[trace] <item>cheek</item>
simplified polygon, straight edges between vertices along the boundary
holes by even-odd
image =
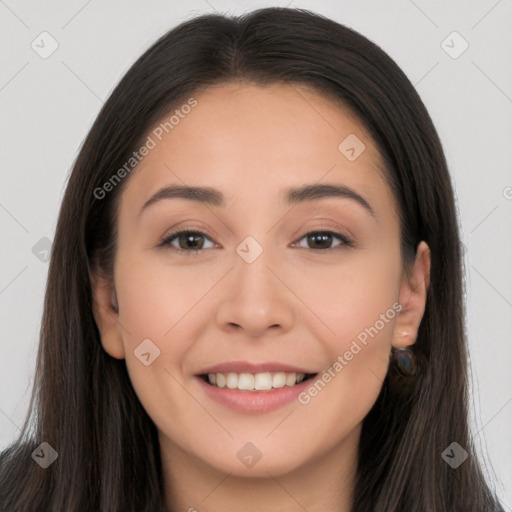
[[[183,364],[205,325],[205,319],[211,318],[212,310],[206,310],[208,303],[206,297],[225,272],[224,268],[216,269],[209,265],[172,266],[165,262],[165,253],[161,259],[149,258],[147,254],[125,251],[116,262],[115,276],[116,290],[119,306],[119,324],[125,350],[126,364],[132,382],[141,402],[149,409],[157,406],[160,399],[164,396],[174,397],[183,395],[182,389],[176,380],[182,381]]]
[[[355,254],[334,270],[334,266],[319,268],[307,274],[307,278],[297,272],[296,279],[298,293],[315,314],[306,313],[310,325],[315,327],[315,337],[322,341],[328,360],[330,371],[326,373],[323,382],[330,391],[323,393],[322,382],[304,398],[304,402],[318,395],[318,407],[329,409],[329,398],[343,405],[343,411],[330,411],[335,417],[338,413],[347,418],[347,413],[355,421],[362,420],[377,398],[388,368],[392,334],[399,307],[397,300],[401,273],[400,253],[388,250]]]
[[[164,351],[172,347],[174,351],[180,350],[180,340],[174,335],[182,324],[194,325],[193,318],[201,312],[201,301],[218,279],[217,273],[207,266],[191,264],[189,268],[172,266],[165,262],[165,255],[160,259],[141,254],[133,254],[128,253],[118,259],[116,270],[116,289],[120,311],[119,319],[125,330],[123,338],[130,346],[141,342],[144,337],[160,341],[159,348]]]
[[[318,289],[310,292],[308,299],[317,304],[317,311],[322,312],[321,322],[317,322],[316,338],[321,339],[328,358],[327,368],[314,379],[298,401],[309,411],[315,425],[313,429],[321,433],[321,438],[334,442],[360,424],[374,404],[381,390],[388,369],[392,332],[397,313],[398,272],[376,270],[372,273],[363,265],[360,269],[352,268],[350,272],[340,272],[339,284],[331,276],[321,294]],[[325,325],[335,332],[330,332]]]
[[[392,307],[397,301],[400,283],[401,269],[400,256],[397,251],[353,252],[340,256],[340,264],[318,265],[289,274],[289,279],[294,285],[294,291],[309,308],[304,308],[308,318],[317,319],[316,323],[323,334],[320,338],[330,334],[331,341],[341,349],[346,341],[356,337],[367,328],[371,327],[391,308],[386,320],[393,319],[396,315]],[[380,321],[378,326],[383,338],[390,334],[392,321],[382,326]]]
[[[141,258],[130,257],[127,253],[124,259],[119,258],[116,270],[116,289],[119,305],[119,320],[125,352],[126,367],[135,392],[144,408],[155,424],[161,430],[169,431],[169,411],[185,411],[194,407],[194,403],[183,389],[183,379],[182,362],[187,360],[189,351],[200,334],[200,322],[197,321],[202,309],[201,299],[212,286],[213,275],[198,277],[198,265],[194,277],[190,271],[184,273],[165,265],[150,264]],[[178,425],[174,436],[181,435]]]
[[[125,351],[126,364],[133,384],[138,394],[148,390],[163,386],[168,386],[172,379],[167,371],[174,374],[172,366],[181,361],[187,350],[187,337],[179,335],[181,326],[192,312],[191,307],[194,303],[194,290],[184,285],[183,279],[178,273],[155,264],[148,264],[148,259],[138,258],[126,252],[116,263],[116,291],[119,307],[119,324]],[[153,393],[152,401],[157,400],[157,393]]]

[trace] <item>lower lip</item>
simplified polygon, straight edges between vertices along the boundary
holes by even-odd
[[[284,406],[297,398],[299,394],[309,387],[312,379],[308,379],[298,384],[268,391],[244,391],[227,388],[220,388],[206,382],[200,377],[196,377],[205,392],[210,398],[239,412],[246,413],[263,413],[272,411]]]

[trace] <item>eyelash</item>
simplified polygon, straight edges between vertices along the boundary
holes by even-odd
[[[176,239],[180,234],[192,234],[204,236],[204,237],[213,242],[213,240],[205,233],[199,230],[183,229],[174,232],[162,238],[157,247],[169,247],[181,254],[185,254],[189,256],[196,255],[206,249],[184,249],[171,246],[171,242]],[[354,247],[354,241],[343,234],[328,230],[315,230],[307,233],[297,240],[294,244],[302,240],[310,235],[321,234],[328,234],[339,240],[341,244],[337,246],[324,249],[305,248],[314,251],[331,251],[337,249],[341,249],[345,247]]]

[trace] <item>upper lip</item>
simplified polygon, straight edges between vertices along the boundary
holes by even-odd
[[[271,372],[302,373],[307,374],[316,373],[300,367],[278,362],[269,362],[253,363],[245,361],[232,361],[217,364],[205,368],[198,373],[198,375],[202,375],[212,373],[249,373],[254,374],[258,373]]]

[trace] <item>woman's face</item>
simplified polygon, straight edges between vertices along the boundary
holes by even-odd
[[[375,145],[359,121],[326,98],[301,86],[275,85],[265,87],[231,83],[213,87],[196,96],[166,127],[158,126],[149,134],[148,151],[129,178],[120,200],[114,284],[119,316],[111,310],[109,286],[95,285],[96,316],[105,350],[114,357],[125,358],[131,381],[141,403],[157,427],[163,452],[237,475],[264,476],[281,474],[343,453],[355,454],[362,421],[376,400],[387,371],[391,346],[412,344],[424,309],[427,246],[421,245],[421,258],[406,276],[401,260],[399,223],[395,201],[380,169],[381,161]],[[207,188],[208,192],[185,193],[189,187]],[[301,374],[317,374],[300,384]],[[184,229],[194,233],[171,236]],[[157,195],[167,187],[181,187]],[[215,385],[206,382],[208,372]]]

